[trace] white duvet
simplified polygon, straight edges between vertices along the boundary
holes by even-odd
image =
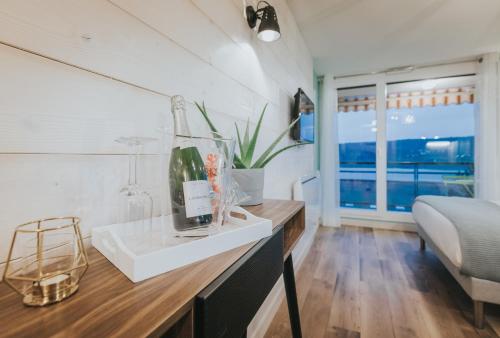
[[[434,243],[448,258],[456,267],[461,268],[462,266],[462,253],[460,247],[458,234],[453,224],[446,217],[430,206],[417,200],[414,205],[412,213],[415,220],[423,229],[427,235],[431,238]],[[499,205],[500,205],[500,201],[491,201]]]

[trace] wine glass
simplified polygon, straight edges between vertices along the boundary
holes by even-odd
[[[128,236],[137,236],[144,233],[152,233],[152,227],[153,200],[150,194],[138,183],[137,172],[139,157],[144,145],[157,140],[155,138],[141,137],[120,137],[115,141],[128,147],[129,161],[129,165],[128,184],[123,187],[120,191],[120,218],[119,222],[123,224],[122,235]]]

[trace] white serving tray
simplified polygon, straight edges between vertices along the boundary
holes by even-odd
[[[177,237],[172,229],[172,217],[157,218],[153,219],[152,227],[147,229],[135,229],[134,233],[130,233],[130,225],[127,229],[127,224],[116,224],[92,228],[92,245],[133,282],[138,282],[229,250],[245,244],[259,240],[272,234],[272,220],[257,217],[240,207],[233,207],[232,211],[244,215],[246,219],[231,217],[225,222],[220,231],[205,237]]]

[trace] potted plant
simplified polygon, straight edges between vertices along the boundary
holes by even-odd
[[[245,131],[242,138],[239,126],[235,124],[239,150],[239,154],[235,154],[233,162],[233,168],[232,173],[234,178],[242,191],[249,195],[250,199],[246,200],[242,205],[254,205],[261,204],[263,200],[264,179],[265,171],[264,169],[267,164],[278,155],[288,149],[306,144],[310,144],[310,142],[300,142],[286,146],[274,151],[274,149],[283,138],[298,121],[300,117],[291,122],[289,126],[285,129],[255,161],[253,161],[254,154],[264,114],[267,107],[266,103],[261,113],[255,129],[252,135],[250,135],[249,119],[247,121]],[[206,121],[211,131],[220,135],[220,134],[210,119],[204,104],[195,103],[197,107]]]

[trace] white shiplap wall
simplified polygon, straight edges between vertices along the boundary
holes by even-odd
[[[188,101],[189,119],[193,131],[198,134],[207,133],[206,127],[192,103],[204,100],[217,125],[227,134],[233,134],[234,122],[242,124],[248,117],[254,126],[263,104],[269,103],[258,150],[261,150],[288,125],[292,95],[301,87],[313,97],[312,59],[284,0],[271,1],[277,8],[283,38],[274,43],[261,43],[242,18],[243,3],[239,0],[44,0],[2,0],[0,7],[0,264],[5,260],[6,252],[15,225],[35,218],[64,215],[80,215],[85,234],[92,225],[106,224],[116,221],[117,190],[126,183],[127,167],[126,149],[113,141],[120,136],[159,136],[157,130],[161,125],[171,129],[170,95],[183,94]],[[275,159],[266,170],[266,197],[291,198],[291,185],[297,178],[313,170],[313,146],[305,146],[288,152]],[[146,148],[140,172],[141,181],[152,191],[159,210],[160,182],[159,145],[151,145]]]

